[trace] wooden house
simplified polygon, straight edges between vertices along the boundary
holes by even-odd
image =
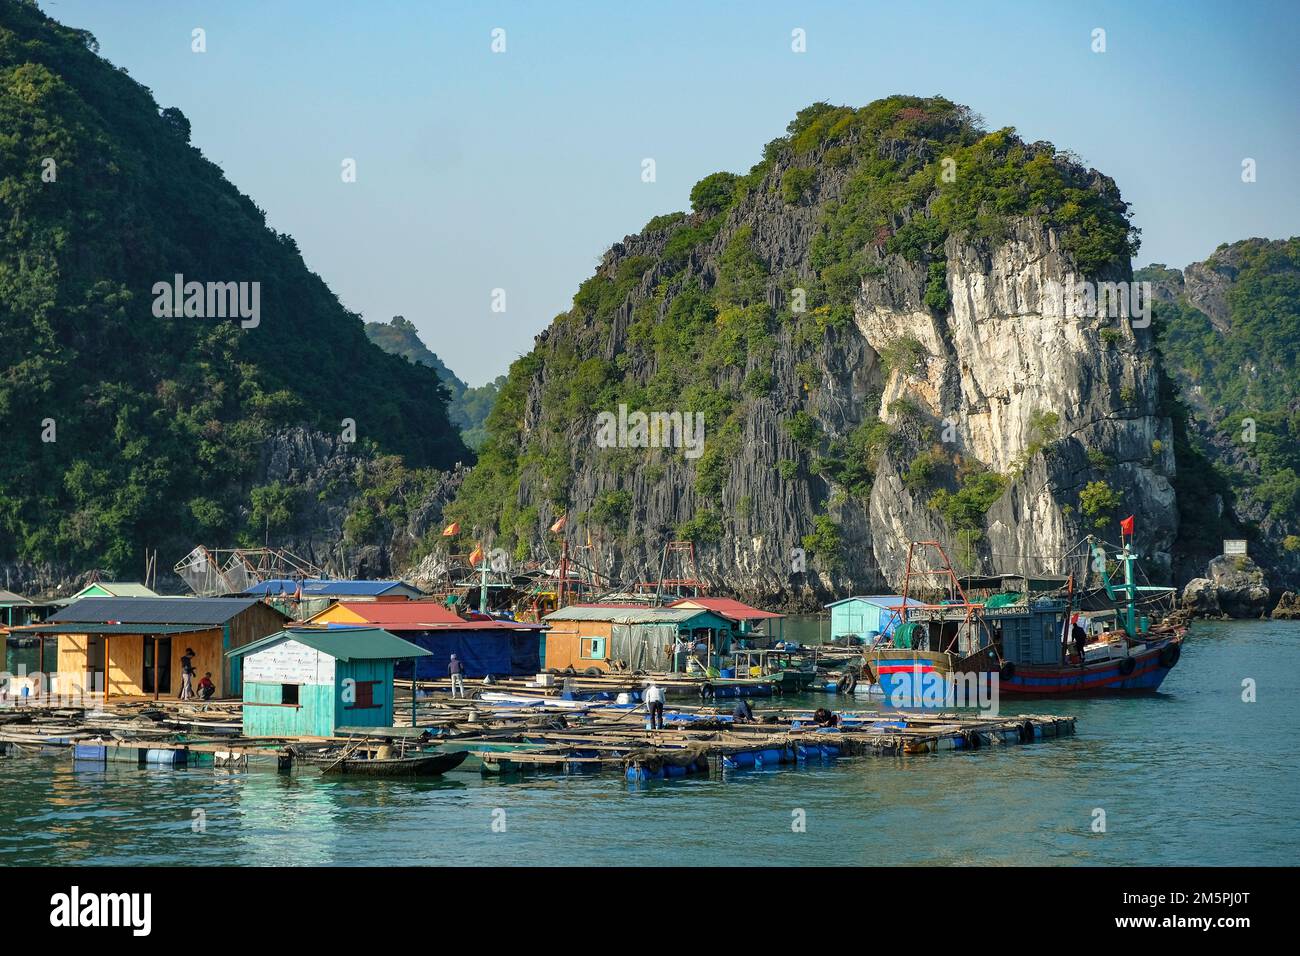
[[[682,664],[683,655],[675,650],[679,643],[690,647],[693,654],[716,666],[722,656],[730,652],[734,623],[710,610],[686,607],[674,608],[620,605],[573,605],[546,615],[543,620],[549,627],[543,642],[543,665],[546,669],[607,672],[616,664],[627,670],[672,671]]]
[[[424,596],[421,591],[399,580],[382,580],[286,579],[264,580],[248,588],[238,596],[262,598],[295,620],[306,620],[337,602],[382,602],[416,600]]]
[[[286,620],[284,615],[256,599],[244,598],[88,597],[58,611],[41,623],[20,630],[57,637],[57,665],[62,693],[103,689],[106,696],[176,696],[181,689],[181,658],[189,647],[195,651],[194,664],[198,677],[211,671],[217,697],[238,696],[240,685],[239,667],[232,667],[226,652],[281,630]],[[38,669],[46,672],[53,661],[43,660]]]
[[[413,670],[420,681],[447,677],[450,655],[455,654],[465,667],[464,675],[471,678],[513,676],[533,676],[541,670],[541,648],[544,625],[491,618],[464,618],[440,603],[432,601],[406,601],[402,602],[345,602],[336,604],[312,617],[308,623],[327,626],[358,625],[381,627],[430,652],[429,656],[398,663],[397,675],[409,679]]]
[[[394,666],[397,661],[424,657],[430,653],[378,627],[303,627],[284,630],[229,652],[230,658],[242,661],[243,685],[243,731],[246,736],[271,737],[330,737],[343,727],[386,728],[394,724]]]
[[[709,610],[733,622],[735,636],[749,641],[780,640],[784,637],[783,628],[785,615],[756,608],[737,600],[720,597],[686,597],[671,603],[668,607],[679,608],[691,608]]]
[[[831,612],[830,640],[842,642],[848,639],[856,639],[869,644],[877,637],[890,634],[899,621],[899,615],[894,612],[906,602],[907,606],[920,606],[922,602],[897,595],[851,596],[825,605]]]

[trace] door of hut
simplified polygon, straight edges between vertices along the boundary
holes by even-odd
[[[146,635],[144,639],[143,674],[142,688],[146,694],[171,694],[171,637],[157,638],[155,655],[155,641]],[[155,681],[159,682],[155,688]]]

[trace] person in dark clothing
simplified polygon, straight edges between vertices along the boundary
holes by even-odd
[[[192,682],[195,671],[193,659],[196,655],[192,648],[187,648],[185,653],[181,658],[181,672],[182,682],[179,696],[181,700],[189,700],[193,697]]]
[[[1071,632],[1073,640],[1079,660],[1080,665],[1085,664],[1085,650],[1087,642],[1087,633],[1085,629],[1076,622],[1072,626]]]
[[[839,716],[824,708],[819,708],[814,713],[813,718],[815,725],[826,727],[836,727],[839,723]]]
[[[753,710],[747,699],[743,698],[739,698],[733,709],[733,720],[736,722],[749,722],[754,719]]]

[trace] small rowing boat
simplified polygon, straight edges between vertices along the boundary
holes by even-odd
[[[457,767],[469,757],[468,750],[383,758],[364,756],[351,756],[338,759],[321,770],[323,775],[333,775],[342,774],[378,777],[437,776]]]

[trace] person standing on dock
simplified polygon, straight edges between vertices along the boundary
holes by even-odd
[[[452,697],[466,697],[463,682],[464,665],[454,653],[450,655],[448,670],[452,685]]]
[[[650,718],[651,729],[664,729],[664,703],[665,697],[664,690],[658,686],[652,678],[646,687],[644,693],[644,698]]]
[[[189,700],[193,698],[192,682],[195,671],[192,659],[196,656],[193,648],[187,648],[185,653],[181,658],[181,687],[179,700]]]

